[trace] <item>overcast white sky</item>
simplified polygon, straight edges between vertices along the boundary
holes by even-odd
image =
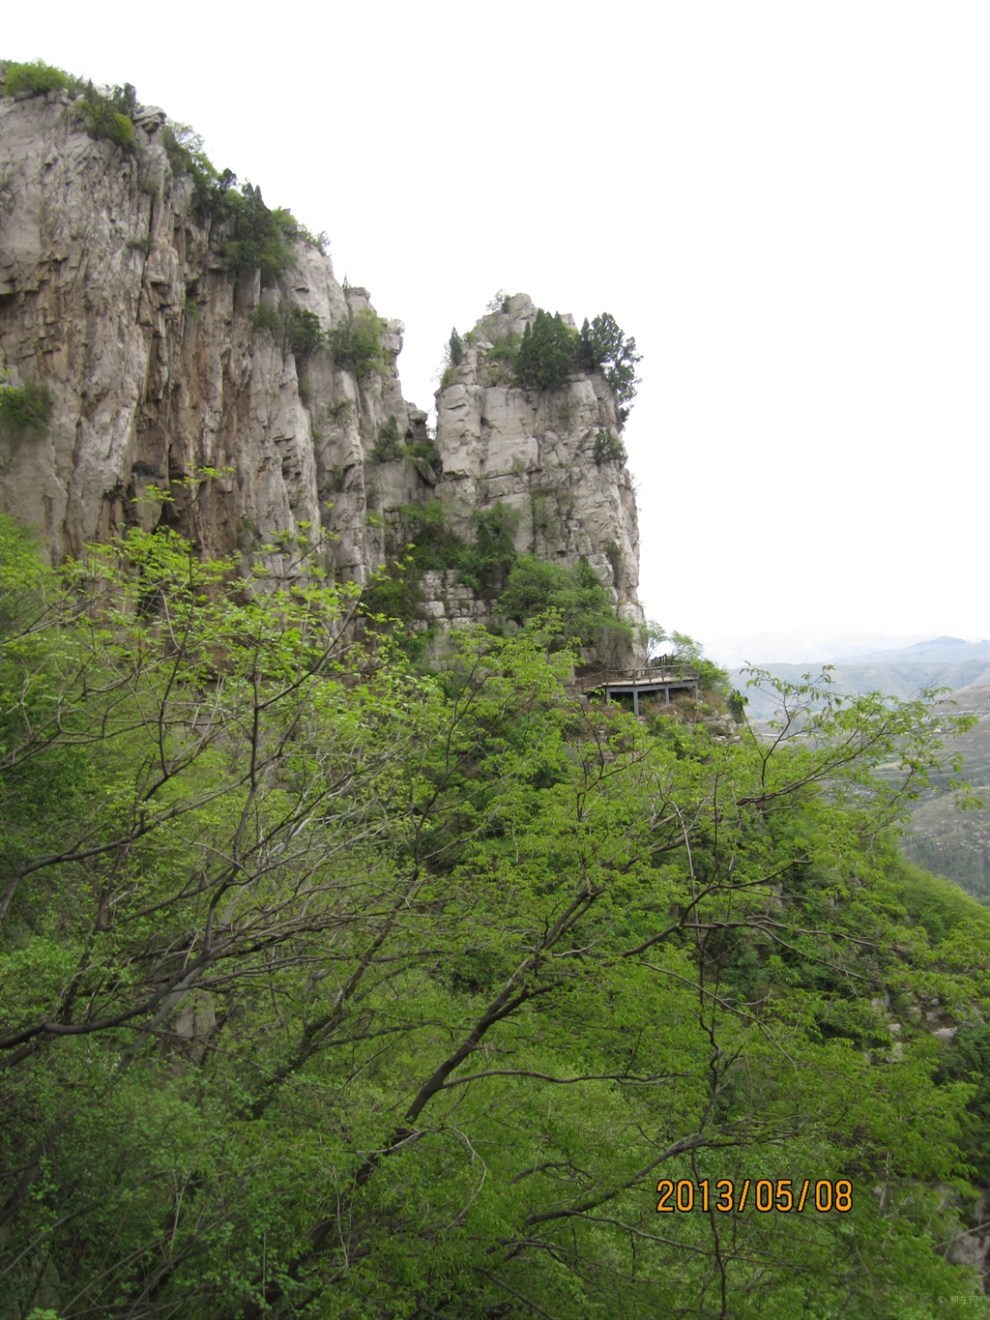
[[[638,484],[642,543],[641,596],[648,615],[705,641],[766,630],[980,638],[990,635],[990,12],[987,0],[662,0],[649,6],[509,0],[486,6],[442,2],[242,6],[74,3],[8,6],[0,37],[5,58],[41,58],[98,82],[135,84],[140,99],[197,128],[214,163],[260,185],[268,204],[287,206],[311,229],[328,231],[336,276],[369,288],[379,314],[402,318],[408,330],[400,366],[406,397],[428,407],[450,327],[469,329],[499,287],[580,319],[609,310],[642,351],[642,386],[624,437]]]

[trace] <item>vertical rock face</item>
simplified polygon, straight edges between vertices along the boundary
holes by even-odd
[[[39,528],[56,560],[128,523],[176,525],[208,554],[250,549],[256,540],[306,524],[339,537],[331,552],[339,575],[362,581],[382,555],[367,520],[366,470],[379,429],[393,415],[401,435],[423,426],[423,417],[404,403],[394,365],[402,342],[398,322],[381,322],[382,363],[362,378],[337,367],[327,350],[293,351],[285,328],[294,312],[311,313],[325,332],[371,310],[365,290],[340,288],[328,259],[303,241],[291,242],[291,262],[264,287],[258,270],[235,272],[220,254],[224,233],[197,213],[192,178],[177,175],[160,140],[163,115],[145,112],[136,125],[133,152],[85,134],[70,95],[61,93],[0,102],[2,156],[0,232],[0,367],[10,386],[41,385],[52,402],[46,435],[4,435],[0,441],[0,500],[3,508]],[[407,495],[422,481],[410,469]],[[222,474],[207,481],[204,468]]]
[[[529,391],[517,387],[510,355],[538,311],[525,293],[506,299],[501,310],[483,317],[465,338],[460,365],[449,368],[437,400],[437,443],[444,464],[440,496],[449,503],[456,523],[465,528],[473,510],[497,502],[514,510],[516,550],[569,565],[584,557],[613,594],[621,617],[636,627],[644,622],[638,599],[639,541],[635,496],[619,436],[620,420],[613,392],[600,372],[574,372],[568,382],[553,390]]]
[[[453,525],[469,536],[473,511],[500,503],[517,511],[515,548],[566,564],[586,557],[630,623],[639,623],[636,509],[629,474],[616,456],[596,459],[596,437],[618,434],[615,400],[600,374],[577,374],[560,389],[530,394],[516,387],[503,347],[536,316],[534,305],[522,294],[479,322],[439,394],[436,446],[429,444],[425,415],[403,399],[395,364],[402,343],[400,323],[377,319],[364,289],[342,289],[314,240],[287,237],[287,261],[266,273],[230,257],[230,219],[204,208],[194,182],[166,148],[163,112],[138,108],[131,151],[85,133],[76,93],[58,92],[0,101],[0,382],[6,389],[37,388],[48,402],[43,426],[26,431],[0,421],[0,508],[39,529],[55,561],[130,524],[175,526],[205,553],[250,552],[265,539],[306,526],[330,534],[329,564],[338,578],[365,582],[387,557],[388,510],[441,499]],[[484,618],[490,607],[443,572],[426,575],[422,616],[440,622]],[[371,368],[350,362],[333,336],[356,324],[377,326],[378,352]]]

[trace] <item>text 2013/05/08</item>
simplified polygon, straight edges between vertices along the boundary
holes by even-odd
[[[657,1213],[689,1213],[693,1211],[726,1213],[742,1212],[749,1208],[761,1213],[799,1213],[812,1209],[824,1213],[834,1211],[842,1214],[851,1211],[853,1202],[852,1182],[846,1179],[777,1179],[738,1179],[724,1178],[717,1180],[703,1179],[698,1181],[663,1179],[657,1183]]]

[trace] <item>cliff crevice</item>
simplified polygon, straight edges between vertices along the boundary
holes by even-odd
[[[165,112],[135,105],[131,147],[89,134],[79,111],[79,91],[0,98],[0,370],[7,390],[33,389],[45,402],[44,426],[0,429],[0,508],[39,529],[54,562],[131,524],[175,526],[205,554],[251,553],[267,539],[303,528],[326,539],[328,565],[336,578],[366,584],[389,556],[389,516],[396,510],[440,499],[454,529],[468,538],[476,511],[501,505],[514,511],[515,549],[568,565],[585,557],[631,625],[643,620],[636,595],[639,555],[634,492],[624,462],[595,455],[596,436],[618,436],[621,421],[611,389],[600,372],[576,372],[561,388],[528,392],[515,383],[500,346],[518,340],[538,309],[522,294],[480,320],[437,396],[437,435],[428,435],[426,413],[404,399],[396,365],[402,346],[402,324],[378,317],[365,289],[341,287],[318,241],[284,223],[279,262],[270,257],[247,222],[271,216],[256,189],[242,188],[237,209],[205,205],[202,189],[169,148]],[[442,572],[423,579],[420,619],[440,623],[487,617],[488,603]]]

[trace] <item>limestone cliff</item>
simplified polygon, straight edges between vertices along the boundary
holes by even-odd
[[[516,386],[504,347],[518,342],[538,310],[524,293],[505,300],[501,309],[482,318],[464,340],[461,363],[449,368],[437,399],[437,443],[443,460],[443,481],[439,491],[465,529],[472,510],[496,502],[516,510],[515,531],[516,549],[567,564],[584,556],[613,593],[621,616],[636,627],[644,621],[638,600],[639,544],[635,495],[618,436],[621,424],[614,394],[600,372],[574,371],[568,381],[555,390],[527,391]]]
[[[622,461],[595,461],[595,436],[618,433],[615,401],[600,374],[577,373],[563,388],[529,395],[500,373],[494,346],[536,314],[523,294],[481,322],[439,394],[436,445],[428,439],[425,414],[403,399],[395,364],[402,345],[400,322],[378,320],[363,289],[342,288],[318,243],[286,222],[279,233],[287,259],[276,264],[246,260],[229,209],[204,206],[202,189],[169,142],[164,112],[134,105],[132,146],[87,133],[77,89],[0,100],[0,379],[8,389],[33,388],[45,399],[44,425],[27,431],[7,425],[0,432],[0,508],[39,528],[55,560],[128,524],[176,526],[206,553],[250,552],[262,539],[303,525],[332,534],[327,554],[336,577],[364,583],[388,555],[389,510],[441,499],[466,535],[472,512],[498,502],[518,510],[516,548],[572,564],[582,554],[614,592],[622,616],[637,623],[638,544],[634,495]],[[442,621],[485,617],[489,607],[447,573],[427,575],[422,616]],[[373,362],[356,363],[340,348],[350,326],[373,330]],[[270,216],[257,193],[251,215]]]

